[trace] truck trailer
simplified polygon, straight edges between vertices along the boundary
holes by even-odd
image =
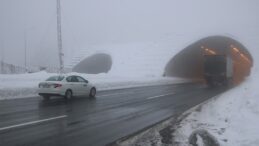
[[[230,86],[232,85],[233,77],[233,63],[231,57],[226,55],[218,55],[212,54],[214,55],[204,55],[204,68],[203,66],[204,73],[204,77],[207,84],[209,86],[213,87],[218,86],[222,86],[222,85],[226,86]]]

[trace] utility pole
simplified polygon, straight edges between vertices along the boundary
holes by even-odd
[[[62,73],[64,72],[64,63],[63,59],[64,55],[62,45],[62,36],[61,21],[61,7],[60,0],[57,0],[57,31],[58,47],[59,63],[59,72]]]
[[[3,75],[4,71],[4,58],[5,54],[4,56],[5,52],[4,47],[4,42],[2,39],[1,44],[1,72],[0,73],[2,73]]]
[[[24,61],[25,71],[27,74],[27,35],[25,30],[24,32]]]

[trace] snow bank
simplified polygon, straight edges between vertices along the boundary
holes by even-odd
[[[120,76],[105,74],[99,74],[95,75],[89,74],[69,73],[74,75],[76,74],[82,76],[86,79],[88,80],[96,86],[99,91],[102,90],[106,90],[126,88],[136,87],[143,86],[163,85],[170,84],[174,84],[179,83],[188,82],[191,80],[176,78],[153,77],[134,77]],[[37,95],[37,89],[39,82],[46,80],[49,76],[55,75],[57,75],[53,73],[40,72],[36,73],[28,74],[4,75],[0,75],[0,100],[2,99],[6,99],[21,98],[35,96]]]
[[[34,87],[38,85],[38,81],[40,81],[47,78],[52,75],[56,75],[52,73],[48,73],[44,71],[41,72],[34,73],[28,74],[12,74],[10,75],[6,74],[0,75],[0,89],[15,88],[27,88]]]
[[[44,80],[50,76],[55,74],[48,73],[44,72],[37,72],[39,73],[25,74],[20,74],[4,75],[0,75],[0,99],[18,98],[20,97],[29,96],[33,96],[36,94],[36,90],[39,82]]]
[[[150,146],[154,145],[159,146],[167,145],[182,146],[193,146],[189,144],[190,137],[193,137],[195,132],[200,133],[196,135],[197,139],[197,146],[204,146],[203,139],[205,137],[206,142],[213,140],[215,145],[211,144],[205,146],[257,146],[259,145],[259,105],[258,107],[259,99],[259,94],[257,86],[259,79],[256,74],[246,79],[246,80],[243,84],[217,96],[185,112],[182,116],[177,119],[173,117],[137,135],[125,140],[119,141],[119,145],[123,146],[136,145],[141,145]],[[163,138],[169,138],[170,144],[163,143]],[[165,135],[163,137],[163,131],[165,131]]]
[[[259,105],[258,107],[259,99],[258,87],[259,79],[257,74],[247,79],[243,84],[211,100],[207,103],[201,106],[199,110],[193,109],[192,113],[185,118],[178,127],[175,127],[177,131],[175,133],[175,141],[179,142],[181,146],[188,145],[188,139],[192,132],[199,129],[204,129],[214,136],[222,146],[259,146]]]

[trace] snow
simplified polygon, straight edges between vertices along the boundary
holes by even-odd
[[[179,127],[175,127],[174,140],[183,146],[188,145],[188,139],[192,132],[196,130],[205,129],[218,140],[219,144],[225,146],[259,146],[259,126],[257,126],[259,122],[259,95],[257,87],[259,81],[258,62],[259,54],[256,48],[259,44],[254,42],[258,42],[258,37],[251,37],[249,38],[240,38],[245,45],[249,50],[253,56],[254,60],[254,66],[250,77],[247,78],[246,81],[239,86],[232,89],[186,112],[184,117]],[[96,85],[99,91],[104,90],[145,86],[160,85],[187,82],[188,80],[176,78],[163,78],[162,76],[165,65],[180,49],[185,47],[186,42],[182,40],[181,41],[173,45],[169,43],[153,43],[127,44],[123,44],[100,46],[94,46],[95,53],[99,53],[104,51],[97,51],[101,48],[107,48],[108,51],[104,52],[111,55],[113,59],[113,66],[111,71],[107,74],[90,75],[86,74],[78,74],[83,76],[88,80]],[[36,89],[39,82],[44,80],[53,74],[42,72],[37,72],[39,73],[15,75],[0,75],[0,100],[5,99],[22,98],[36,95]],[[160,143],[160,136],[157,129],[148,134],[150,138],[155,137],[158,146]],[[120,48],[125,48],[129,51],[120,52]],[[201,145],[201,137],[197,136]],[[139,65],[135,63],[139,61]]]
[[[258,75],[255,68],[251,76],[247,78],[245,82],[238,86],[227,91],[204,102],[190,109],[184,113],[177,119],[173,117],[141,133],[122,141],[118,144],[122,146],[137,145],[141,145],[150,146],[152,145],[163,146],[168,144],[162,143],[162,137],[160,132],[166,128],[170,128],[173,132],[168,136],[172,138],[172,145],[181,146],[191,146],[189,143],[189,139],[193,132],[200,131],[206,131],[206,133],[221,146],[259,146],[259,105],[258,107],[259,99],[258,84],[259,80]],[[196,135],[197,141],[197,146],[201,146],[205,145],[204,140],[201,135]],[[177,120],[179,123],[175,124]]]
[[[253,69],[250,76],[240,85],[214,98],[186,112],[184,117],[181,122],[179,126],[175,126],[174,140],[182,146],[188,146],[188,139],[192,132],[196,130],[203,129],[207,131],[216,138],[220,145],[225,146],[259,146],[259,105],[258,107],[259,99],[258,85],[259,81],[258,66],[259,62],[258,57],[259,54],[256,48],[259,44],[255,42],[255,38],[246,38],[247,45],[254,59],[254,64]]]
[[[76,52],[70,63],[65,65],[68,67],[72,67],[89,56],[98,53],[104,53],[109,54],[112,58],[112,67],[110,71],[106,75],[106,73],[94,75],[88,74],[78,74],[84,77],[88,80],[96,85],[99,91],[102,90],[106,90],[122,88],[127,88],[143,86],[163,85],[170,84],[175,84],[184,82],[188,82],[191,80],[176,78],[168,78],[162,77],[164,72],[165,67],[168,61],[177,53],[183,48],[186,47],[194,37],[191,37],[192,39],[184,39],[181,37],[173,37],[165,36],[163,39],[163,36],[160,40],[148,42],[139,42],[110,44],[96,45],[89,46],[87,49],[83,48]],[[36,90],[39,82],[43,81],[50,76],[56,74],[43,72],[38,72],[38,73],[14,75],[0,75],[0,99],[22,98],[36,95]],[[76,74],[78,73],[70,73],[72,74]]]
[[[259,81],[259,53],[257,47],[259,46],[258,37],[245,37],[238,39],[248,48],[254,59],[254,63],[251,74],[242,84],[204,102],[187,111],[178,118],[179,122],[175,125],[175,118],[173,117],[169,119],[165,125],[162,123],[124,141],[120,142],[120,145],[143,145],[147,146],[156,145],[168,145],[163,143],[162,142],[162,137],[160,131],[169,126],[174,131],[172,134],[172,145],[181,146],[190,146],[189,139],[192,134],[197,131],[205,131],[213,139],[222,146],[259,146],[259,105],[258,107],[259,99],[258,85]],[[196,135],[197,141],[197,145],[200,146],[204,145],[204,140],[201,135]]]
[[[99,45],[92,45],[87,48],[82,48],[81,50],[77,51],[70,63],[65,65],[68,67],[72,67],[89,56],[98,53],[104,53],[109,54],[112,58],[112,66],[111,70],[107,73],[93,75],[89,74],[77,74],[82,76],[86,79],[95,84],[99,91],[101,90],[106,90],[124,88],[129,88],[143,86],[163,85],[170,84],[175,84],[184,82],[188,82],[191,80],[176,78],[168,78],[162,77],[164,72],[165,67],[168,61],[179,51],[190,43],[189,41],[193,39],[182,39],[182,37],[177,38],[173,37],[165,36],[166,37],[156,41],[146,42],[119,43],[115,44],[115,43]],[[55,75],[54,73],[38,72],[39,73],[12,75],[0,75],[0,99],[8,99],[30,97],[35,97],[37,87],[39,82],[43,81],[50,76]],[[76,74],[78,73],[69,73],[72,74]]]
[[[110,55],[112,59],[112,67],[108,74],[119,76],[136,77],[142,76],[146,77],[147,76],[152,77],[162,76],[167,63],[173,58],[175,54],[185,47],[190,44],[189,40],[195,40],[199,38],[192,37],[191,39],[185,39],[176,37],[166,38],[162,38],[156,42],[155,41],[145,42],[120,43],[116,44],[93,45],[88,48],[83,48],[76,52],[75,53],[68,67],[73,67],[81,61],[88,57],[98,53],[104,53]]]
[[[118,89],[125,88],[129,88],[143,86],[150,86],[159,85],[174,84],[186,82],[189,82],[190,80],[178,78],[153,77],[145,77],[141,76],[137,77],[131,77],[106,74],[96,74],[98,75],[88,74],[70,73],[68,74],[74,75],[78,75],[82,76],[86,79],[88,80],[96,86],[98,91],[105,90]],[[20,98],[33,97],[37,96],[37,89],[39,82],[41,82],[45,80],[49,77],[58,74],[53,73],[49,73],[42,71],[42,72],[27,74],[5,75],[0,75],[0,100],[3,99],[9,99]]]
[[[201,129],[205,129],[214,136],[215,136],[220,144],[226,146],[247,146],[245,145],[254,146],[258,146],[259,142],[259,127],[257,126],[259,121],[259,105],[258,107],[259,99],[259,94],[257,90],[257,85],[259,80],[256,76],[252,76],[246,80],[246,82],[239,86],[219,96],[214,98],[207,103],[201,106],[201,111],[197,111],[195,108],[181,123],[181,128],[177,128],[175,135],[175,140],[182,143],[182,145],[188,145],[188,138],[194,130]]]

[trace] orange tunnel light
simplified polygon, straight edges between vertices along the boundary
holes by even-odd
[[[236,48],[232,48],[235,52],[239,52],[240,51]]]

